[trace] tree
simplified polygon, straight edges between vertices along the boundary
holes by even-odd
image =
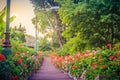
[[[39,50],[42,51],[47,51],[51,50],[50,43],[50,41],[49,43],[46,37],[42,38],[39,40]]]
[[[55,35],[52,35],[52,39],[53,37],[54,39],[51,40],[56,41],[54,40],[55,38],[53,36],[56,36],[57,39],[59,44],[59,48],[62,48],[62,39],[60,31],[61,31],[60,28],[61,30],[60,25],[60,23],[58,17],[59,19],[58,15],[59,16],[53,9],[53,11],[47,10],[46,9],[51,7],[49,6],[54,6],[58,4],[53,1],[55,0],[46,0],[39,2],[41,1],[35,1],[31,0],[34,5],[35,8],[34,12],[35,12],[37,17],[39,18],[39,24],[40,22],[39,26],[40,25],[39,29],[40,27],[40,31],[44,32],[45,29],[49,27],[48,26],[52,27],[55,33]],[[32,20],[35,21],[35,20],[36,19]],[[54,16],[53,14],[54,11]]]
[[[46,4],[49,6],[48,4],[55,5],[53,4],[54,2],[61,7],[60,8],[58,11],[59,18],[61,22],[60,25],[60,36],[61,34],[63,38],[64,36],[64,45],[62,50],[64,51],[64,50],[70,53],[74,52],[75,53],[79,51],[81,51],[87,49],[93,49],[93,48],[105,46],[107,43],[111,43],[114,44],[120,41],[120,37],[119,39],[120,33],[120,27],[119,29],[120,23],[120,1],[118,0],[109,0],[111,1],[105,0],[45,0],[45,4]],[[43,3],[42,5],[44,5]]]
[[[69,51],[80,51],[82,48],[84,42],[85,49],[91,49],[97,47],[101,47],[105,45],[110,42],[111,43],[115,43],[119,41],[120,40],[117,36],[119,35],[119,23],[120,19],[119,15],[120,9],[119,10],[120,3],[112,0],[109,1],[105,0],[80,0],[76,3],[73,2],[77,0],[67,0],[63,1],[59,0],[56,0],[59,4],[61,6],[59,10],[59,12],[60,18],[62,22],[65,26],[63,26],[63,32],[62,34],[65,39],[66,39],[66,44],[64,45],[75,45],[71,42],[76,42],[76,44],[79,40],[79,43],[77,43],[81,45],[72,46],[76,49],[70,50]],[[78,41],[72,41],[70,40],[75,40],[76,37]],[[66,47],[67,46],[63,47],[66,48]],[[69,48],[70,49],[70,48],[72,49],[72,47]],[[77,35],[79,34],[80,36]]]

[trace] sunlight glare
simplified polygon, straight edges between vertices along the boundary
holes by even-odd
[[[17,13],[12,13],[11,17],[12,16],[16,16],[17,19],[18,15]]]

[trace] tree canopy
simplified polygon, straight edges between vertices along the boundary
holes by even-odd
[[[62,37],[64,37],[64,46],[62,50],[64,51],[64,50],[70,53],[72,53],[87,49],[93,49],[97,47],[102,47],[106,45],[108,43],[114,44],[120,41],[119,34],[120,36],[120,27],[119,29],[120,23],[120,1],[118,0],[109,0],[111,1],[105,0],[45,0],[43,3],[37,2],[39,5],[53,6],[51,5],[59,5],[58,14],[60,18],[61,24],[60,29]],[[38,5],[35,6],[38,7]],[[40,1],[42,0],[37,0]],[[69,47],[70,46],[72,47]]]

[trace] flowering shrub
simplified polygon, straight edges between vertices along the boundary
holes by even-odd
[[[0,78],[7,80],[11,78],[14,80],[22,80],[27,79],[30,74],[35,71],[39,68],[42,60],[42,55],[41,56],[36,56],[22,53],[20,55],[16,56],[12,56],[7,59],[3,58],[5,59],[1,58],[0,65],[0,70],[1,74],[0,72]],[[41,53],[38,53],[38,55],[42,54]],[[1,53],[0,55],[2,55]]]
[[[38,56],[31,55],[27,53],[28,54],[21,53],[21,54],[16,56],[17,52],[14,56],[11,56],[7,59],[4,58],[0,58],[0,70],[1,74],[0,72],[0,78],[4,79],[2,80],[7,80],[12,78],[12,80],[24,80],[28,78],[28,75],[29,77],[31,73],[37,70],[40,66],[42,60],[42,56],[41,53],[38,53]],[[2,57],[5,56],[1,54],[0,53],[0,57],[2,56],[1,55],[3,56]]]
[[[85,75],[86,79],[87,80],[93,80],[98,77],[102,80],[102,79],[109,80],[119,80],[120,78],[120,51],[120,47],[118,45],[113,48],[112,49],[111,45],[107,45],[108,47],[106,49],[102,50],[103,49],[96,51],[98,52],[95,52],[88,50],[86,52],[82,52],[74,55],[60,56],[59,56],[55,53],[53,53],[50,55],[53,63],[54,63],[54,65],[63,71],[66,72],[70,73],[72,76],[77,78],[78,79],[83,78]],[[84,72],[84,76],[83,74]]]
[[[7,58],[5,58],[5,57],[1,52],[0,55],[0,79],[5,80],[25,80],[30,76],[32,72],[34,72],[40,67],[42,60],[42,52],[38,52],[37,54],[34,54],[34,50],[25,46],[26,45],[22,44],[18,41],[16,41],[12,40],[12,49],[11,47],[13,54],[11,55]],[[0,49],[2,49],[2,46],[0,46]],[[0,44],[2,44],[1,42]]]

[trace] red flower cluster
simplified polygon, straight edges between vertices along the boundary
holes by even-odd
[[[115,46],[116,49],[119,49],[120,47],[120,46]]]
[[[94,62],[91,63],[93,64],[91,64],[93,69],[95,69],[97,66],[98,65]]]
[[[86,57],[90,56],[90,50],[87,50],[85,54],[84,53],[84,57]]]
[[[21,53],[18,51],[15,53],[19,55]]]
[[[0,54],[0,61],[1,61],[5,60],[5,56],[2,54]]]
[[[113,45],[109,43],[108,42],[107,46],[110,47]]]
[[[22,64],[22,59],[20,59],[22,58],[18,59],[17,63],[18,61],[18,64]]]
[[[16,75],[14,76],[12,76],[12,80],[20,80],[18,76]]]
[[[109,58],[109,60],[113,60],[114,56],[112,54]]]
[[[15,55],[15,56],[19,56],[20,54],[20,52],[18,50]]]
[[[76,60],[75,59],[74,57],[70,57],[70,60],[71,62]]]
[[[107,68],[107,65],[103,65],[102,64],[101,69],[103,69]]]
[[[76,69],[78,67],[76,66],[72,66],[73,69]]]
[[[110,43],[107,44],[108,49],[112,50],[110,49],[112,49],[112,44]]]
[[[24,66],[24,68],[27,68],[28,67],[25,63]]]
[[[67,60],[65,60],[65,64],[68,65],[70,62]]]

